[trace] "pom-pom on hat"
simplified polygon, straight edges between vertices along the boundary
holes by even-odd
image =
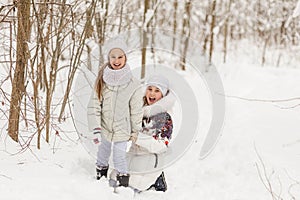
[[[162,93],[162,94],[164,97],[167,93],[169,89],[169,83],[168,79],[162,76],[158,75],[154,75],[152,76],[146,81],[146,85],[147,87],[150,86],[154,86],[158,88]]]

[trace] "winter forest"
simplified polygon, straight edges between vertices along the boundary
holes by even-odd
[[[0,197],[5,200],[26,199],[116,199],[132,198],[137,199],[224,199],[229,200],[260,199],[285,200],[300,199],[300,129],[299,125],[300,99],[300,3],[296,0],[206,0],[199,1],[183,0],[164,1],[160,0],[38,0],[2,0],[0,4],[0,109]],[[108,40],[122,34],[129,35],[130,43],[139,42],[141,47],[136,54],[135,64],[142,67],[137,77],[143,80],[147,75],[147,64],[159,64],[170,67],[183,76],[194,91],[200,88],[205,88],[205,81],[199,79],[207,76],[216,69],[222,81],[224,104],[226,112],[218,142],[211,154],[204,158],[198,158],[206,134],[197,134],[182,158],[165,170],[169,187],[167,192],[147,192],[136,196],[127,188],[121,188],[118,194],[114,194],[105,181],[97,182],[93,179],[94,161],[81,145],[79,136],[74,126],[73,99],[76,94],[74,88],[78,74],[84,68],[96,73],[100,66],[93,63],[96,58],[98,64],[104,62],[103,44]],[[210,110],[211,102],[204,89],[199,92],[194,92],[199,105],[199,129],[206,133],[214,111]],[[199,60],[203,68],[200,75],[190,68],[194,62],[189,55]],[[170,52],[178,52],[177,56],[164,54],[154,48],[158,45]],[[96,47],[100,52],[95,59],[93,52]],[[165,35],[170,41],[162,39]]]

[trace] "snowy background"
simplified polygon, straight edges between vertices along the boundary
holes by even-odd
[[[1,133],[0,170],[0,184],[1,200],[29,200],[52,199],[67,200],[126,199],[201,199],[212,200],[216,199],[233,200],[300,199],[300,105],[300,67],[300,62],[294,62],[289,65],[278,68],[271,66],[261,67],[254,58],[257,50],[250,44],[244,42],[242,51],[231,50],[226,65],[221,62],[221,53],[215,55],[215,64],[222,79],[226,97],[226,117],[221,137],[214,151],[204,160],[199,159],[200,148],[203,141],[203,135],[199,134],[189,149],[181,159],[165,170],[168,189],[165,193],[161,192],[149,191],[136,195],[128,188],[119,188],[118,194],[113,193],[113,189],[108,186],[108,181],[104,179],[99,181],[94,180],[95,173],[94,160],[85,150],[81,144],[71,122],[64,125],[70,132],[52,137],[51,144],[55,143],[55,147],[44,144],[40,152],[34,149],[12,155],[18,147],[5,135]],[[195,84],[201,80],[187,70],[184,76],[190,82]],[[201,105],[209,104],[209,98],[201,98],[199,104],[203,114],[209,113],[209,107],[201,107]],[[208,129],[209,119],[202,118],[200,129],[204,132]],[[291,99],[287,101],[264,101],[267,100],[283,100]]]
[[[190,71],[181,72],[183,76],[192,86],[198,97],[200,121],[199,133],[186,153],[176,162],[164,170],[168,186],[166,193],[150,191],[135,195],[130,188],[119,188],[118,193],[114,193],[107,180],[103,179],[99,181],[95,181],[95,161],[83,147],[75,130],[71,120],[60,125],[65,132],[59,132],[51,137],[50,145],[42,141],[42,150],[37,150],[33,142],[31,148],[22,148],[8,137],[5,129],[8,122],[0,121],[1,132],[0,137],[0,200],[50,200],[57,199],[61,200],[132,199],[168,199],[173,200],[182,199],[229,200],[273,200],[277,199],[290,200],[300,199],[300,78],[300,59],[288,50],[269,50],[266,56],[268,60],[274,60],[273,65],[270,61],[262,67],[259,60],[262,51],[250,42],[238,42],[235,46],[231,44],[226,63],[222,62],[223,53],[217,49],[212,59],[221,77],[225,91],[226,105],[226,115],[221,136],[217,145],[210,155],[202,160],[198,158],[205,134],[208,130],[211,116],[209,96],[200,96],[198,88],[199,84],[203,84],[203,80]],[[293,14],[294,18],[300,14],[300,0]],[[1,104],[2,120],[8,105]],[[281,66],[277,67],[275,62],[281,55]],[[5,77],[4,70],[0,71],[1,78]],[[9,93],[11,88],[5,88]]]

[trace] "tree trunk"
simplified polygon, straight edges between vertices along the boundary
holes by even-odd
[[[209,35],[207,34],[208,30],[207,32],[206,28],[204,28],[204,40],[202,48],[203,53],[206,53],[207,49],[207,46]],[[209,5],[207,9],[206,8],[206,13],[204,23],[204,27],[207,27],[208,22],[209,23],[208,19],[209,21]]]
[[[95,15],[96,29],[98,40],[100,52],[99,58],[101,64],[102,63],[104,62],[104,56],[106,56],[107,55],[103,55],[102,46],[104,43],[105,37],[105,33],[107,22],[108,12],[109,6],[109,2],[104,0],[101,0],[101,9],[105,10],[104,16],[102,17],[99,11]],[[97,67],[99,67],[98,65]]]
[[[266,59],[266,52],[268,44],[270,40],[270,36],[265,35],[267,36],[266,37],[264,43],[262,54],[261,62],[262,66],[264,66]]]
[[[70,62],[70,67],[66,89],[63,100],[58,120],[60,123],[63,118],[65,108],[68,102],[69,96],[73,82],[75,75],[75,74],[77,70],[80,65],[81,61],[80,59],[85,45],[86,40],[89,35],[88,33],[89,29],[90,19],[91,21],[93,17],[94,19],[95,11],[95,10],[97,3],[96,1],[92,1],[88,9],[89,11],[90,9],[91,13],[90,18],[87,18],[87,22],[86,22],[83,30],[78,40],[76,45],[78,46],[76,50],[72,54],[73,58]]]
[[[119,15],[120,13],[119,22],[118,33],[121,33],[123,18],[123,6],[121,6],[120,11]]]
[[[57,72],[58,68],[58,64],[61,57],[62,48],[64,40],[62,39],[64,38],[63,33],[61,31],[67,22],[66,21],[66,15],[69,11],[66,4],[66,0],[64,0],[61,5],[60,8],[60,13],[62,17],[60,19],[58,23],[58,26],[56,30],[56,37],[55,44],[55,48],[53,49],[50,67],[49,77],[48,80],[48,84],[46,88],[46,106],[45,111],[46,109],[45,116],[46,138],[46,142],[49,143],[50,137],[50,131],[51,125],[50,121],[51,117],[51,111],[52,99],[56,84]],[[86,13],[88,19],[86,25],[86,37],[90,37],[90,20],[91,16],[89,11],[87,11],[87,15]],[[38,135],[38,149],[40,149],[40,135]]]
[[[178,4],[177,0],[174,0],[173,7],[174,7],[173,20],[174,20],[173,25],[173,39],[172,50],[174,53],[175,49],[176,40],[177,24],[177,10]]]
[[[156,30],[155,32],[155,27],[157,19],[157,15],[155,13],[153,16],[153,20],[151,20],[151,26],[149,25],[151,28],[151,47],[152,59],[155,67],[156,63],[156,54],[155,54],[156,52],[154,48],[156,40],[155,42],[155,40]],[[152,6],[151,8],[153,11],[156,10],[157,2],[157,0],[153,0],[152,2]]]
[[[186,69],[186,58],[188,47],[189,40],[190,34],[190,22],[189,24],[191,13],[191,4],[190,0],[187,0],[185,3],[185,13],[186,15],[183,20],[182,37],[184,41],[183,42],[183,48],[181,60],[180,65],[181,69],[184,70]]]
[[[105,5],[105,12],[103,26],[102,30],[103,30],[102,40],[104,43],[106,30],[108,16],[109,2],[109,0],[106,0]]]
[[[145,76],[146,68],[145,70],[146,60],[146,53],[147,49],[146,49],[148,41],[147,34],[147,30],[143,30],[147,27],[146,22],[147,24],[146,19],[146,14],[148,10],[149,6],[149,0],[145,0],[144,3],[145,4],[144,7],[144,14],[143,19],[144,21],[142,29],[142,61],[141,65],[142,63],[141,74],[141,78],[142,80]]]
[[[232,1],[233,0],[229,0],[229,2],[227,8],[227,13],[226,13],[227,15],[226,20],[224,26],[224,38],[223,49],[224,53],[223,58],[223,63],[227,62],[226,61],[227,51],[228,33],[228,25],[230,14],[231,7]]]
[[[17,57],[15,70],[12,85],[12,89],[11,96],[9,117],[8,132],[9,136],[15,141],[18,142],[19,121],[21,108],[21,102],[23,95],[25,91],[24,81],[25,77],[25,71],[28,65],[29,53],[27,42],[29,42],[30,34],[30,0],[23,0],[21,1],[17,1],[17,7],[18,11],[17,16],[18,20],[17,39]]]
[[[213,64],[212,63],[212,58],[214,46],[214,33],[213,31],[215,26],[215,22],[216,12],[215,14],[216,6],[216,0],[213,0],[212,5],[211,13],[212,19],[210,29],[210,42],[209,57],[209,65]]]
[[[44,126],[43,125],[41,118],[42,117],[41,110],[41,106],[39,102],[39,86],[42,90],[44,86],[43,79],[44,71],[46,74],[46,64],[45,57],[46,59],[45,53],[46,43],[45,38],[46,38],[43,33],[43,29],[45,28],[45,20],[48,13],[47,10],[46,2],[43,3],[45,4],[40,4],[37,10],[37,7],[35,3],[32,3],[33,12],[35,17],[38,19],[36,20],[37,26],[37,33],[36,31],[37,37],[36,36],[37,41],[36,42],[39,46],[39,48],[36,48],[35,54],[33,55],[33,59],[31,59],[30,66],[31,72],[30,70],[29,76],[31,80],[33,89],[33,93],[32,100],[34,107],[34,113],[38,139],[37,140],[37,147],[40,148],[40,143],[41,133]],[[37,61],[37,64],[34,62]],[[44,82],[47,83],[47,81]],[[39,53],[40,50],[40,55]]]

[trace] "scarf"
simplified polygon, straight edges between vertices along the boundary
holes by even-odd
[[[131,80],[132,76],[132,74],[129,65],[125,64],[125,65],[123,68],[116,70],[113,69],[109,67],[110,66],[105,67],[103,74],[103,79],[106,84],[110,86],[118,86],[123,85],[127,83]]]

